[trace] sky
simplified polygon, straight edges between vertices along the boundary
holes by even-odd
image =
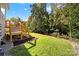
[[[9,9],[7,10],[6,17],[8,19],[14,17],[19,17],[23,20],[26,21],[31,14],[31,9],[30,5],[32,5],[32,3],[10,3],[9,5]],[[49,5],[48,3],[46,8],[49,14],[51,12],[50,3]]]

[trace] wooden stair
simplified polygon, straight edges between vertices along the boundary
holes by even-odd
[[[2,28],[2,24],[0,22],[0,42],[3,36],[3,35],[2,32],[3,34]]]

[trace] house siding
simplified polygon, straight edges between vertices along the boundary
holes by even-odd
[[[6,4],[3,3],[2,5],[0,2],[0,43],[1,41],[1,40],[3,37],[5,33],[5,20],[6,8],[5,9]]]

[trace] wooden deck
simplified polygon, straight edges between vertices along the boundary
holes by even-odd
[[[21,31],[15,31],[17,32],[12,32],[12,35],[17,35],[21,34]],[[9,31],[8,33],[7,31],[6,35],[10,35]]]
[[[20,40],[22,40],[24,36],[30,35],[29,34],[29,32],[27,27],[26,26],[26,22],[21,21],[17,22],[17,25],[16,22],[10,21],[5,21],[5,26],[6,24],[5,28],[6,32],[5,34],[6,38],[7,38],[12,41],[14,41],[14,37],[15,37],[17,38],[15,39],[20,38]]]

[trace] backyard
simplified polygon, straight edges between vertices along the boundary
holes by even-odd
[[[63,39],[53,37],[46,35],[34,33],[31,33],[32,36],[37,38],[36,41],[36,45],[31,44],[28,42],[25,43],[20,45],[13,48],[9,51],[10,55],[19,56],[71,56],[76,55],[74,51],[74,49],[70,43],[70,41]],[[30,42],[33,43],[34,43],[34,39],[33,41]]]
[[[68,3],[70,4],[54,3],[38,3],[40,4],[36,3],[32,4],[31,3],[27,4],[28,3],[22,4],[16,3],[16,4],[14,3],[10,3],[12,4],[7,4],[7,9],[9,7],[5,16],[6,16],[6,19],[5,20],[0,22],[1,24],[0,28],[1,32],[0,31],[1,40],[0,38],[1,42],[1,47],[0,47],[3,54],[3,55],[20,56],[75,56],[79,55],[79,14],[78,16],[79,12],[78,13],[79,9],[79,4],[73,3],[74,4]],[[4,15],[1,14],[3,11],[1,11],[1,13],[0,13],[2,18],[3,18]],[[2,6],[5,5],[6,7],[6,4],[2,4],[0,5]],[[3,7],[5,10],[6,8]],[[0,9],[1,8],[2,8],[1,6]],[[0,19],[2,20],[4,19]],[[5,29],[5,33],[4,31]]]

